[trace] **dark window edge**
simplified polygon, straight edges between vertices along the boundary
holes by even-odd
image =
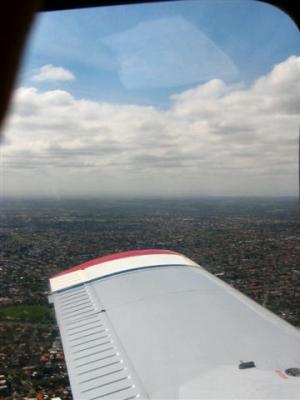
[[[43,0],[42,5],[39,11],[54,11],[95,7],[112,6],[130,4],[147,3],[160,2],[175,1],[173,0],[162,0],[158,1],[148,0]],[[258,1],[270,4],[278,8],[290,17],[295,23],[299,29],[300,21],[297,4],[295,2],[288,0],[252,0],[254,1]],[[223,0],[224,2],[227,0]]]

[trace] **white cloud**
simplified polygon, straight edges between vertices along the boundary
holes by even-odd
[[[49,64],[42,66],[32,78],[32,80],[37,82],[48,81],[68,81],[76,79],[72,72],[62,67],[59,67]]]
[[[300,58],[291,57],[249,87],[227,85],[219,80],[214,80],[173,96],[173,103],[167,111],[152,106],[124,105],[76,99],[68,92],[61,90],[41,92],[34,88],[21,88],[16,91],[13,110],[4,135],[9,139],[2,151],[4,166],[4,190],[9,194],[31,193],[50,194],[49,187],[62,195],[117,194],[143,193],[148,194],[240,194],[285,195],[297,194],[299,99],[298,75]]]

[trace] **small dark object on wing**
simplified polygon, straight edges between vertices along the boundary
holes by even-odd
[[[245,369],[257,367],[256,366],[254,361],[248,361],[246,362],[240,362],[239,367],[239,369]]]
[[[288,368],[290,369],[286,369],[285,372],[287,375],[296,377],[300,377],[300,368]]]

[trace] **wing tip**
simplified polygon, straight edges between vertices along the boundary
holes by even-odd
[[[180,255],[180,253],[171,250],[163,249],[141,249],[139,250],[133,250],[121,252],[114,253],[97,258],[88,261],[60,272],[54,275],[49,278],[50,279],[56,278],[67,274],[73,272],[80,270],[84,270],[87,268],[110,261],[118,260],[120,259],[133,257],[147,255],[152,255],[167,254]]]

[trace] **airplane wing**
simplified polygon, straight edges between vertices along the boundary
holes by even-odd
[[[103,257],[70,269],[55,276],[50,279],[52,298],[62,339],[74,400],[119,399],[126,400],[138,399],[298,399],[300,392],[300,338],[298,330],[231,287],[183,255],[168,250],[140,250]]]

